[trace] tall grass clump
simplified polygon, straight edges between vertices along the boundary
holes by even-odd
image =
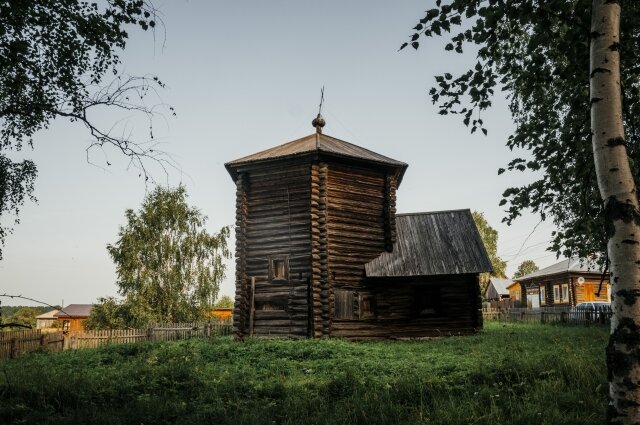
[[[604,349],[607,337],[607,329],[595,327],[570,327],[489,323],[481,334],[472,336],[444,338],[426,341],[398,341],[355,343],[342,340],[251,340],[239,343],[229,339],[203,340],[107,346],[95,350],[71,351],[55,354],[39,353],[16,360],[0,362],[0,423],[74,424],[79,423],[112,424],[390,424],[602,424],[607,400]]]

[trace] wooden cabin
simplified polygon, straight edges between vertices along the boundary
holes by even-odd
[[[593,301],[611,302],[611,289],[608,274],[602,282],[602,272],[584,260],[573,258],[564,260],[540,270],[521,277],[516,280],[520,287],[521,293],[527,295],[523,299],[529,308],[538,308],[568,306],[574,306],[580,302]]]
[[[324,120],[320,115],[313,121],[317,131],[309,136],[224,164],[236,184],[236,294],[233,318],[235,334],[240,338],[246,335],[279,336],[298,338],[340,336],[354,339],[420,337],[474,332],[482,326],[478,274],[492,269],[478,232],[468,210],[400,215],[396,213],[396,191],[407,168],[407,164],[321,133]]]

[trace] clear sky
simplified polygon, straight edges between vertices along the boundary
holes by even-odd
[[[317,112],[321,87],[325,85],[325,133],[410,164],[398,193],[397,205],[399,213],[467,208],[483,212],[489,223],[499,231],[499,255],[508,262],[507,275],[511,276],[521,261],[532,258],[541,268],[556,262],[555,254],[545,251],[554,225],[527,214],[510,227],[501,223],[504,208],[497,206],[504,188],[533,180],[533,175],[497,175],[497,170],[515,156],[504,144],[513,127],[504,99],[496,98],[494,108],[483,116],[490,135],[471,135],[457,116],[439,116],[427,93],[435,74],[446,71],[458,73],[474,62],[473,54],[461,56],[443,50],[441,41],[422,40],[422,49],[397,52],[431,1],[302,1],[298,0],[252,1],[153,1],[162,14],[165,27],[154,34],[131,29],[128,46],[121,56],[126,74],[157,74],[168,87],[160,93],[163,101],[175,107],[178,116],[157,120],[154,132],[161,149],[169,153],[180,168],[166,174],[154,169],[154,177],[163,184],[186,185],[190,203],[207,215],[210,232],[235,222],[235,187],[223,163],[313,133],[311,122]],[[52,303],[93,303],[99,296],[116,295],[115,268],[104,246],[115,241],[127,208],[137,209],[149,188],[116,152],[91,151],[87,162],[88,134],[80,125],[61,120],[36,136],[34,148],[17,155],[33,159],[40,169],[35,191],[38,202],[24,205],[14,234],[8,237],[0,267],[0,293],[19,294]],[[109,127],[116,122],[144,138],[145,124],[126,115],[96,113],[95,121]],[[234,270],[232,260],[220,293],[234,294]],[[2,299],[3,304],[23,304],[27,302]]]

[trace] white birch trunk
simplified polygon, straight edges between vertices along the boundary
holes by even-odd
[[[608,236],[608,251],[613,292],[613,315],[610,338],[607,350],[607,363],[610,386],[610,403],[607,416],[608,424],[640,424],[640,217],[635,182],[630,168],[626,150],[622,113],[622,103],[620,79],[619,45],[620,7],[619,0],[594,0],[592,11],[590,66],[591,117],[593,150],[599,189],[604,202]]]

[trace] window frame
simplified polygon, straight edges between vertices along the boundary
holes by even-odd
[[[414,312],[416,316],[421,318],[442,317],[444,316],[444,310],[442,304],[442,289],[440,285],[434,284],[430,285],[418,285],[414,286]]]
[[[358,318],[354,309],[354,303],[357,298],[357,293],[350,289],[334,289],[334,310],[333,315],[335,320],[355,320]]]
[[[561,298],[563,302],[569,302],[569,286],[567,283],[563,283],[562,285],[561,283]]]
[[[268,275],[269,281],[288,281],[290,272],[289,261],[289,257],[286,255],[282,255],[278,256],[269,256]],[[282,262],[283,276],[277,275],[276,277],[276,270],[280,267],[276,267]]]
[[[375,319],[375,295],[367,293],[363,294],[360,292],[358,302],[359,300],[359,318],[362,320]]]

